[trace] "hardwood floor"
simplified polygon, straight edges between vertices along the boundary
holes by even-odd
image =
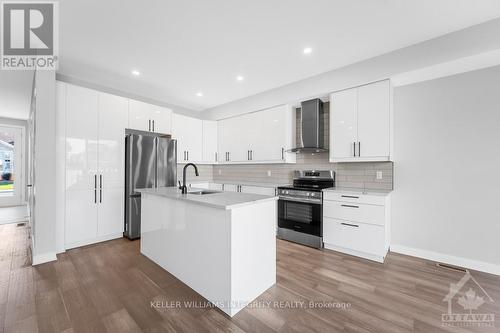
[[[475,313],[489,313],[497,315],[496,327],[442,327],[441,315],[447,312],[447,304],[442,300],[449,292],[450,283],[456,283],[464,276],[463,272],[437,267],[433,262],[391,253],[384,265],[330,251],[320,251],[278,240],[277,284],[261,295],[251,307],[247,307],[231,319],[215,308],[209,307],[204,299],[167,272],[139,253],[139,242],[120,239],[69,251],[58,256],[58,261],[31,268],[27,251],[27,229],[13,224],[0,226],[0,332],[249,332],[422,332],[500,332],[500,277],[472,271],[473,276],[495,302],[491,303],[475,285],[466,285],[465,289],[472,288],[485,301]],[[197,307],[186,307],[190,302],[197,302]],[[339,308],[318,307],[332,305]]]

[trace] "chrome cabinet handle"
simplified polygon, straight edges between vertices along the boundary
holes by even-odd
[[[359,141],[358,143],[358,157],[360,157],[360,152],[361,150],[360,151],[361,147],[360,149],[361,146]]]
[[[350,208],[359,208],[359,206],[351,205],[347,205],[343,204],[340,206]]]
[[[347,223],[341,223],[341,225],[352,227],[354,227],[358,228],[360,226],[358,225]]]
[[[218,160],[217,156],[217,152],[215,152],[214,156],[215,154],[215,162],[219,161]]]
[[[253,160],[253,150],[251,150],[250,153],[250,159]]]
[[[359,199],[359,196],[344,195],[341,195],[341,197],[346,198],[350,198]]]
[[[95,174],[94,177],[94,203],[97,203],[97,174]]]
[[[284,148],[281,148],[281,159],[284,160]]]
[[[149,123],[148,127],[148,131],[151,131],[151,121],[152,120],[148,119],[148,123]]]
[[[152,120],[152,130],[154,133],[155,129],[155,120]]]
[[[187,155],[187,161],[189,161],[189,151],[186,151]]]
[[[102,174],[100,174],[99,177],[100,197],[99,202],[102,203]]]

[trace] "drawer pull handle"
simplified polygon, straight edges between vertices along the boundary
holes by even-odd
[[[351,205],[347,205],[343,204],[340,206],[344,207],[353,208],[359,208],[359,206]]]
[[[352,227],[354,227],[358,228],[360,226],[358,225],[346,223],[341,223],[341,225]]]
[[[357,196],[344,195],[340,195],[342,196],[340,197],[347,198],[359,199],[359,197]]]
[[[294,225],[294,228],[297,229],[302,229],[302,226],[296,225]]]

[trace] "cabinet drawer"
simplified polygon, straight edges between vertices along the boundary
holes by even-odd
[[[324,218],[323,223],[323,241],[328,244],[353,250],[378,255],[384,255],[385,239],[385,228],[382,226],[359,223],[334,219],[328,218]]]
[[[367,195],[351,193],[347,193],[328,191],[324,191],[323,196],[325,200],[341,201],[358,203],[362,203],[376,205],[385,205],[386,196]]]
[[[323,215],[326,217],[357,222],[370,224],[385,225],[385,207],[376,205],[364,204],[360,204],[351,202],[333,201],[329,201],[325,200],[323,207]]]

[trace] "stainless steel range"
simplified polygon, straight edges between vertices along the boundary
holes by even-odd
[[[293,185],[289,186],[278,187],[278,193],[279,197],[278,206],[278,238],[284,239],[305,245],[317,248],[323,248],[323,243],[322,239],[323,227],[322,219],[323,211],[322,206],[323,202],[322,189],[333,187],[335,186],[335,172],[330,170],[325,171],[307,170],[305,171],[295,171]]]

